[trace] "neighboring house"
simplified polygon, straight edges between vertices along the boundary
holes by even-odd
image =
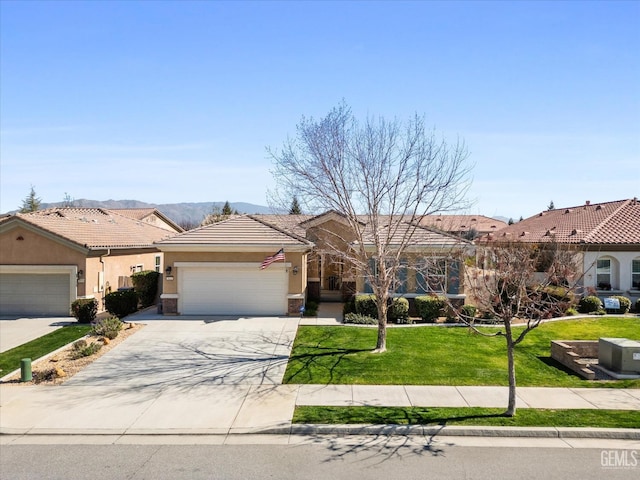
[[[188,314],[275,315],[296,314],[307,299],[335,300],[340,301],[355,293],[362,293],[370,291],[366,278],[337,255],[331,253],[331,249],[342,243],[344,248],[354,239],[343,217],[333,211],[318,216],[298,215],[242,215],[195,229],[157,243],[157,247],[164,253],[166,267],[162,298],[164,314]],[[453,249],[469,248],[470,243],[431,228],[418,227],[412,244],[407,253],[407,268],[403,270],[397,293],[410,298],[427,292],[444,294],[463,301],[464,295],[460,280],[460,262],[448,260]],[[273,263],[264,270],[259,268],[262,261],[280,250],[284,251],[286,261]],[[438,259],[427,268],[413,269],[425,257]],[[373,245],[365,245],[365,249],[371,249]],[[363,217],[363,228],[367,228]]]
[[[593,204],[588,201],[583,205],[573,207],[548,210],[509,226],[487,237],[491,241],[517,241],[531,243],[543,243],[552,242],[575,247],[579,253],[583,269],[583,285],[586,290],[593,290],[602,298],[612,295],[625,295],[634,301],[640,298],[640,203],[636,198],[624,200]]]
[[[130,209],[107,209],[109,211],[137,220],[147,223],[166,230],[173,233],[180,233],[184,231],[184,229],[175,223],[161,212],[154,208],[132,208]]]
[[[25,214],[18,213],[0,218],[0,315],[69,315],[71,302],[78,298],[95,298],[99,300],[99,309],[104,310],[103,298],[105,294],[130,285],[130,274],[144,270],[164,271],[162,255],[153,243],[174,235],[175,231],[153,225],[124,210],[111,210],[99,208],[72,208],[47,209]]]

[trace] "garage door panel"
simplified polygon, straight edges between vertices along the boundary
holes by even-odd
[[[37,315],[68,316],[70,309],[70,279],[69,274],[1,274],[0,279],[0,314],[7,315]]]
[[[179,280],[181,307],[181,313],[188,315],[195,314],[244,315],[283,315],[286,311],[287,275],[283,267],[260,270],[256,268],[195,267],[183,268]]]

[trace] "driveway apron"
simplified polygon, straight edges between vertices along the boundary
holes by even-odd
[[[7,398],[4,388],[0,426],[3,433],[96,433],[113,434],[200,433],[219,434],[257,432],[285,432],[290,428],[298,387],[281,383],[300,319],[292,318],[189,319],[161,320],[144,318],[146,326],[60,386],[11,387],[19,391]]]

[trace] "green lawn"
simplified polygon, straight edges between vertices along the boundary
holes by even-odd
[[[0,377],[20,368],[20,359],[27,358],[35,360],[51,352],[88,334],[92,326],[83,324],[73,324],[61,328],[29,342],[9,350],[0,354]]]
[[[640,424],[640,411],[604,410],[570,410],[518,409],[515,417],[505,417],[501,415],[505,409],[487,408],[468,408],[384,407],[324,407],[300,406],[295,409],[293,423],[306,424],[383,424],[410,425],[465,425],[527,427],[535,426],[544,427],[582,427],[605,428],[637,428]]]
[[[500,337],[488,338],[472,333],[467,328],[445,327],[388,328],[387,353],[381,354],[370,353],[375,345],[377,332],[376,328],[346,327],[324,327],[304,326],[299,328],[284,379],[284,383],[337,384],[471,385],[508,385],[505,339]],[[517,381],[519,386],[578,387],[597,387],[640,388],[640,379],[615,382],[592,382],[583,380],[550,359],[550,343],[551,339],[580,340],[597,339],[601,337],[624,337],[640,341],[640,318],[595,317],[590,318],[547,323],[530,332],[522,343],[516,347],[516,367]]]

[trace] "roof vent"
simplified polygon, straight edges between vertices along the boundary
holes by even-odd
[[[530,233],[526,231],[522,231],[524,232],[521,232],[520,236],[522,237],[527,235],[528,234]]]
[[[571,209],[567,209],[563,212],[566,214],[567,214],[571,213]]]
[[[598,211],[602,209],[602,207],[603,206],[599,205],[597,206],[596,207],[596,211]]]
[[[476,218],[472,218],[471,221],[473,222],[478,220]]]
[[[439,222],[443,220],[441,218],[437,218],[436,221],[437,222]]]
[[[591,202],[588,200],[586,200],[585,204],[587,205],[585,206],[589,206]]]
[[[541,212],[540,211],[539,216],[543,216],[545,212]]]
[[[576,235],[583,232],[582,231],[582,230],[577,229],[573,229],[571,233],[571,235]]]
[[[549,236],[551,235],[551,231],[549,230],[547,230],[544,236]]]

